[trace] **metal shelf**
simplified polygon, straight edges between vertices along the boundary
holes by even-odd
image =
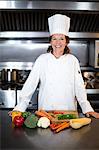
[[[99,89],[86,89],[88,95],[89,94],[99,94]]]

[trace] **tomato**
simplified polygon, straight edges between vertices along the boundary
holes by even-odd
[[[61,111],[54,111],[54,114],[64,114],[64,110],[63,112]]]
[[[24,118],[21,116],[15,116],[13,122],[14,123],[16,127],[21,127],[22,126],[24,122]]]

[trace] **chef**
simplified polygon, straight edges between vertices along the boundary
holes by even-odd
[[[73,111],[77,110],[77,100],[81,108],[83,113],[89,115],[99,118],[99,113],[95,112],[87,99],[86,91],[84,86],[84,82],[82,77],[78,59],[74,56],[75,55],[70,54],[70,51],[68,47],[69,39],[68,34],[70,26],[70,18],[64,15],[58,14],[56,14],[48,18],[48,22],[50,35],[50,46],[48,49],[47,53],[40,55],[35,62],[35,63],[30,73],[28,78],[25,83],[21,91],[20,98],[20,102],[14,107],[13,111],[17,110],[18,111],[24,112],[27,108],[28,106],[32,96],[37,87],[38,83],[40,83],[39,89],[38,104],[38,109],[51,110],[73,110]]]

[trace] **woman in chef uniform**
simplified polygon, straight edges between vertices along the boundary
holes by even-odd
[[[70,25],[70,18],[64,15],[58,14],[57,14],[48,18],[48,20],[50,35],[51,40],[50,43],[51,44],[49,52],[38,57],[33,67],[27,80],[24,85],[20,95],[20,100],[19,104],[17,104],[13,110],[14,112],[15,110],[24,112],[27,108],[31,98],[39,82],[40,84],[39,88],[38,105],[38,109],[51,110],[77,110],[77,100],[80,105],[83,113],[89,115],[99,118],[99,113],[95,112],[94,111],[89,102],[87,99],[86,91],[84,85],[84,84],[81,73],[79,63],[76,57],[69,53],[67,45],[68,43],[68,39],[67,37]]]

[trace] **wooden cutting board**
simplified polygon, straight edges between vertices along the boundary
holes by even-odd
[[[71,111],[63,110],[53,110],[51,111],[47,111],[54,119],[53,118],[52,123],[58,123],[68,121],[71,119],[58,120],[57,116],[60,114],[75,114],[75,115],[78,119],[79,116],[77,111],[75,111],[69,110]]]

